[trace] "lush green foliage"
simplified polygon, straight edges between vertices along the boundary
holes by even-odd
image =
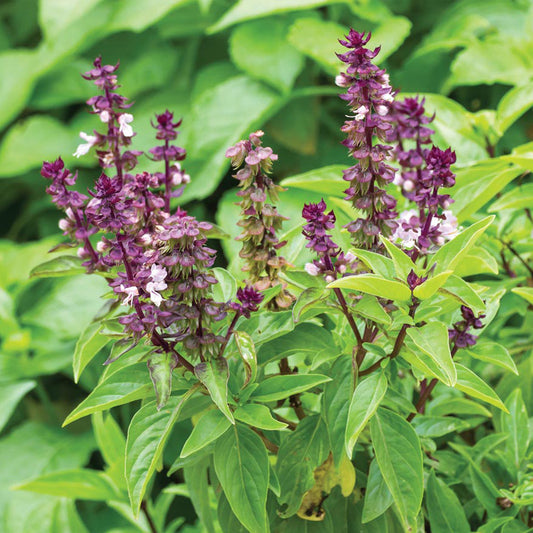
[[[4,532],[94,531],[353,532],[511,533],[531,530],[533,511],[529,415],[533,414],[532,320],[533,288],[531,221],[533,153],[530,128],[533,99],[533,11],[527,1],[463,0],[454,2],[294,0],[200,0],[88,2],[16,0],[3,7],[0,31],[0,124],[3,129],[0,151],[1,202],[4,240],[0,242],[0,401],[0,523]],[[105,368],[101,363],[120,353],[122,329],[113,318],[116,309],[98,299],[107,289],[103,277],[83,275],[79,260],[66,256],[51,261],[47,251],[61,241],[38,167],[62,154],[67,165],[81,164],[80,183],[92,186],[97,164],[93,158],[72,158],[79,130],[92,131],[99,123],[82,105],[94,92],[79,76],[97,53],[108,63],[121,59],[121,92],[136,100],[133,149],[143,149],[154,144],[150,118],[167,108],[184,117],[180,142],[189,151],[185,166],[192,179],[179,202],[200,219],[216,219],[219,254],[214,300],[231,301],[246,275],[241,270],[237,199],[224,152],[259,126],[280,156],[273,174],[287,188],[276,205],[286,221],[284,257],[293,265],[281,275],[296,300],[289,310],[273,312],[266,304],[249,319],[241,318],[225,350],[226,368],[209,362],[193,374],[175,369],[169,401],[160,410],[145,360],[150,347],[140,344]],[[450,191],[462,232],[438,251],[416,261],[385,239],[381,254],[355,249],[367,272],[330,283],[303,271],[313,257],[302,234],[302,204],[325,199],[338,217],[333,240],[353,250],[349,235],[339,229],[356,217],[343,192],[342,169],[349,165],[339,129],[346,111],[332,80],[340,70],[337,40],[350,28],[373,31],[372,43],[383,46],[378,58],[402,93],[424,94],[439,146],[457,151],[456,184]],[[448,328],[460,319],[460,304],[485,315],[477,346],[455,350],[448,341]],[[360,332],[371,326],[381,333],[359,344],[332,288],[361,297],[352,310]],[[411,291],[406,281],[410,270],[429,279]],[[436,383],[421,412],[413,416],[428,381]],[[139,168],[156,171],[159,164],[144,160]],[[298,373],[279,369],[283,359]],[[355,358],[354,347],[364,354],[364,361]],[[231,316],[219,326],[226,333]]]

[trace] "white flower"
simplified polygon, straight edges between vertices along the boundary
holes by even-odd
[[[393,102],[394,100],[394,98],[392,94],[389,93],[382,96],[381,99],[388,102]]]
[[[98,241],[98,242],[96,245],[96,249],[99,253],[103,253],[105,252],[107,248],[107,244],[103,241]]]
[[[110,118],[110,115],[108,111],[106,110],[103,111],[99,113],[100,120],[104,123],[108,123]]]
[[[399,242],[402,248],[409,249],[413,248],[417,242],[421,232],[420,228],[412,228],[404,229],[404,223],[409,224],[412,217],[418,216],[417,211],[413,209],[404,211],[400,214],[398,224],[391,237],[393,242]]]
[[[403,184],[403,189],[408,192],[410,192],[414,189],[415,185],[413,181],[409,180],[406,180]]]
[[[78,146],[76,151],[73,155],[78,158],[83,155],[87,154],[92,147],[95,143],[98,137],[89,135],[84,132],[80,132],[79,137],[86,141],[86,143],[83,143]]]
[[[443,213],[444,219],[439,221],[439,229],[441,234],[445,240],[451,240],[457,236],[458,232],[458,226],[457,219],[453,213],[453,212],[449,210],[445,210]]]
[[[151,267],[151,273],[150,277],[153,281],[149,281],[146,285],[146,291],[150,294],[150,298],[155,305],[159,307],[163,299],[163,298],[157,291],[165,290],[167,286],[166,282],[164,281],[167,275],[166,269],[154,263]]]
[[[376,107],[376,111],[380,116],[384,116],[388,114],[389,109],[387,106],[383,105],[377,105]]]
[[[356,110],[355,120],[364,120],[369,110],[366,106],[362,105]]]
[[[133,298],[139,295],[137,287],[134,286],[130,287],[125,287],[122,283],[120,286],[120,291],[126,293],[127,297],[125,298],[123,303],[127,305],[133,305]]]
[[[119,132],[125,137],[133,137],[133,128],[129,125],[133,120],[133,115],[126,113],[122,113],[118,118],[119,128]]]
[[[311,263],[307,263],[305,266],[305,271],[312,276],[316,276],[319,274],[319,270],[317,266],[315,264]]]
[[[68,220],[66,219],[60,219],[58,225],[61,230],[66,231],[69,229],[70,224]]]

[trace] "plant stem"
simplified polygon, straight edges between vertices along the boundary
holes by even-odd
[[[523,264],[528,271],[531,277],[532,276],[533,278],[533,268],[524,260],[516,249],[509,243],[507,243],[503,242],[503,243],[512,254]]]
[[[275,444],[268,440],[261,430],[257,429],[258,428],[251,427],[251,428],[261,439],[265,445],[266,448],[270,451],[275,454],[277,454],[279,450],[279,447]]]
[[[146,501],[144,499],[141,503],[141,509],[147,520],[149,526],[152,533],[158,533],[157,529],[153,520],[148,510]]]
[[[289,403],[299,420],[302,420],[306,416],[300,400],[300,395],[296,394],[289,397]],[[288,375],[294,373],[290,368],[288,363],[288,359],[285,357],[281,359],[279,365],[281,375]]]

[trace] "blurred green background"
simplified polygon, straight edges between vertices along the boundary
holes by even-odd
[[[266,132],[265,141],[280,156],[274,174],[281,179],[333,164],[328,175],[340,177],[341,167],[349,165],[340,130],[347,110],[333,81],[341,66],[334,53],[340,49],[337,40],[350,28],[373,31],[373,44],[383,46],[378,61],[389,70],[392,85],[402,92],[427,93],[428,109],[437,111],[436,141],[457,151],[459,169],[505,153],[532,140],[533,70],[533,13],[530,0],[39,0],[4,0],[0,6],[0,401],[0,531],[7,533],[33,532],[140,531],[128,523],[126,511],[91,502],[75,505],[71,500],[8,490],[11,485],[42,473],[88,464],[97,467],[102,462],[87,423],[61,431],[59,427],[66,414],[97,382],[99,367],[89,367],[79,385],[73,384],[70,366],[76,339],[100,305],[94,295],[105,291],[103,280],[83,276],[28,281],[30,268],[47,259],[47,250],[62,240],[56,224],[61,216],[45,195],[46,184],[39,171],[42,162],[62,155],[69,167],[79,169],[81,188],[87,188],[98,174],[94,153],[76,160],[72,155],[80,141],[78,134],[102,127],[97,117],[88,114],[84,101],[96,93],[93,85],[80,78],[99,54],[105,63],[121,62],[119,77],[123,94],[133,100],[134,148],[146,150],[156,143],[149,120],[167,108],[184,119],[178,143],[189,151],[184,167],[193,178],[180,201],[199,218],[215,221],[231,234],[235,234],[232,182],[224,150],[259,127]],[[298,214],[310,193],[292,188],[279,211],[292,217],[286,229],[300,224]],[[174,502],[170,515],[194,522],[194,513],[185,498]],[[529,412],[533,412],[531,389],[525,379],[522,384]],[[503,98],[511,90],[520,96],[519,110]],[[236,246],[227,240],[222,244],[228,260]],[[117,417],[126,428],[131,413],[126,410]],[[139,168],[156,168],[148,161],[142,161]],[[507,389],[519,383],[507,381]]]

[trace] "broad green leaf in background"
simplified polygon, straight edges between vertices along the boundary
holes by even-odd
[[[459,300],[464,305],[469,307],[477,314],[482,313],[485,309],[485,305],[483,301],[470,284],[469,284],[460,277],[455,275],[452,275],[447,278],[446,283],[438,290],[442,293],[450,295]],[[468,259],[463,260],[467,261]]]
[[[234,413],[235,418],[240,421],[260,429],[271,430],[278,430],[286,428],[287,424],[277,421],[272,415],[269,408],[263,405],[250,403],[241,406],[236,409]]]
[[[194,371],[196,376],[207,389],[213,401],[230,422],[234,424],[234,419],[231,410],[229,409],[227,397],[228,396],[227,385],[229,377],[229,370],[227,361],[223,358],[217,358],[206,362],[198,363],[195,367]]]
[[[471,396],[482,400],[498,408],[507,413],[507,409],[499,397],[489,385],[473,372],[469,369],[458,363],[456,364],[457,376],[457,382],[455,386],[457,389]]]
[[[217,443],[215,448],[214,459],[215,470],[231,508],[241,523],[249,530],[259,533],[268,533],[269,529],[266,506],[269,478],[269,465],[267,451],[261,439],[250,429],[240,424],[235,424]]]
[[[36,382],[31,380],[24,380],[26,381],[12,382],[2,382],[0,385],[0,404],[2,408],[0,412],[0,431],[4,428],[20,400],[30,391],[36,386]]]
[[[377,461],[375,460],[371,462],[368,477],[365,493],[362,517],[362,522],[365,523],[371,522],[383,514],[393,503],[393,499],[390,491],[387,486],[379,468]]]
[[[416,346],[425,354],[430,357],[442,372],[447,379],[443,382],[449,386],[454,386],[457,381],[457,375],[454,363],[450,354],[448,329],[446,325],[440,322],[431,322],[418,328],[407,328],[407,334]]]
[[[193,101],[189,123],[191,128],[188,144],[189,148],[187,170],[194,179],[190,186],[186,188],[181,200],[182,202],[195,198],[204,198],[215,190],[223,174],[229,165],[229,160],[224,157],[226,149],[248,135],[251,129],[256,127],[272,114],[279,103],[279,97],[265,86],[246,76],[240,76],[228,80],[206,91]]]
[[[239,331],[235,331],[234,334],[235,341],[245,369],[245,380],[243,386],[244,388],[249,382],[254,383],[257,375],[257,356],[253,340],[247,333]]]
[[[76,256],[59,256],[44,263],[39,264],[31,270],[30,277],[54,277],[56,276],[61,277],[71,275],[83,274],[87,271],[82,265],[82,260]]]
[[[347,455],[351,458],[358,437],[376,412],[387,390],[387,378],[383,372],[378,372],[359,382],[353,394],[350,404],[346,425],[344,441]]]
[[[236,297],[237,283],[234,277],[224,269],[215,266],[211,271],[219,283],[213,286],[213,299],[218,302],[226,302]]]
[[[184,458],[201,449],[217,439],[226,432],[231,425],[231,423],[228,419],[219,409],[208,411],[197,421],[190,435],[186,441],[181,452],[181,457]]]
[[[73,365],[74,381],[77,383],[82,372],[89,363],[97,354],[100,350],[110,342],[110,338],[100,334],[100,332],[103,326],[99,320],[95,322],[91,322],[85,329],[77,340],[73,358]]]
[[[209,493],[208,467],[210,463],[205,459],[184,467],[183,472],[186,484],[189,491],[189,496],[193,504],[195,510],[202,524],[209,533],[216,533],[217,530],[214,524],[213,515],[210,502]]]
[[[318,168],[307,172],[286,178],[280,182],[283,187],[302,189],[302,190],[320,193],[324,195],[336,195],[340,197],[344,197],[344,192],[347,183],[342,180],[342,172],[346,167],[342,165],[330,165],[330,166]]]
[[[319,415],[306,416],[298,425],[297,429],[291,433],[282,441],[278,454],[276,469],[282,491],[278,501],[282,507],[280,511],[280,516],[287,518],[295,514],[299,508],[305,492],[313,486],[314,482],[313,473],[314,469],[324,462],[329,452],[329,440],[326,426]]]
[[[380,46],[380,51],[376,59],[378,65],[399,49],[409,35],[412,27],[412,23],[408,18],[400,16],[396,16],[387,18],[372,31],[372,43],[376,46]]]
[[[373,417],[370,424],[371,436],[377,462],[382,475],[396,505],[403,524],[406,529],[412,527],[420,510],[423,494],[423,460],[419,439],[411,425],[400,416],[381,407]]]
[[[180,397],[172,397],[164,408],[159,410],[155,401],[149,402],[136,412],[129,425],[126,446],[125,469],[131,507],[135,516],[139,513],[140,506],[149,482],[160,462],[166,442],[186,400],[196,391],[194,387]]]
[[[529,183],[522,184],[499,197],[490,207],[489,211],[496,213],[504,209],[516,209],[514,210],[529,208],[533,203],[533,184]]]
[[[127,490],[125,480],[123,464],[124,460],[126,444],[126,440],[121,428],[109,412],[104,416],[102,412],[98,412],[92,415],[92,423],[97,444],[100,451],[108,467],[107,472],[117,486],[122,489]]]
[[[39,24],[46,40],[53,40],[56,35],[73,22],[81,18],[97,4],[103,0],[89,0],[82,2],[72,2],[68,0],[40,0],[39,5]]]
[[[292,395],[300,393],[326,382],[332,380],[327,376],[316,374],[293,374],[291,375],[281,375],[268,378],[259,384],[252,394],[251,399],[255,401],[266,402],[274,401],[287,398]]]
[[[533,106],[533,83],[529,83],[514,88],[507,92],[500,101],[497,108],[497,125],[500,135],[501,135],[519,118],[530,108]]]
[[[289,91],[304,65],[304,58],[286,39],[288,25],[284,20],[276,18],[270,18],[240,25],[233,32],[230,39],[230,53],[233,63],[248,74],[265,82],[284,92]]]
[[[69,415],[66,419],[63,425],[67,425],[78,419],[98,411],[106,410],[115,406],[146,398],[153,394],[153,386],[150,380],[145,363],[138,363],[123,368],[112,374],[95,388],[86,399],[81,402]]]
[[[416,432],[420,437],[435,438],[441,437],[448,434],[456,432],[462,432],[470,427],[469,423],[464,420],[449,416],[439,417],[435,416],[419,415],[413,421],[413,426]]]
[[[20,484],[13,488],[17,490],[22,490],[55,496],[65,497],[80,500],[100,500],[104,501],[121,499],[121,496],[105,474],[94,470],[86,469],[75,469],[71,470],[63,470],[44,474],[38,477]]]
[[[354,290],[380,297],[404,302],[410,300],[411,296],[411,292],[406,284],[395,281],[389,280],[378,275],[372,274],[358,274],[360,275],[349,276],[339,279],[329,284],[326,288],[342,288]]]
[[[433,470],[428,479],[427,485],[426,502],[428,509],[429,520],[432,533],[470,533],[470,527],[465,515],[463,507],[453,490],[446,485],[441,479],[437,478]]]
[[[522,463],[526,457],[530,439],[528,421],[528,414],[522,398],[521,389],[516,389],[506,400],[505,404],[508,409],[509,413],[501,413],[500,421],[502,431],[508,435],[504,454],[509,458],[505,465],[513,465],[512,473],[515,479],[518,479],[518,474],[520,471]]]
[[[222,17],[219,21],[208,29],[206,33],[214,33],[240,22],[273,15],[291,11],[310,9],[332,4],[345,2],[345,0],[285,0],[281,2],[274,0],[267,0],[260,2],[253,0],[238,0]]]
[[[526,300],[529,304],[533,305],[533,288],[527,287],[517,287],[512,289],[512,292],[520,296]]]
[[[508,350],[501,344],[489,341],[479,340],[476,345],[467,349],[467,352],[470,356],[485,362],[493,364],[509,370],[518,376],[518,370],[514,361]]]

